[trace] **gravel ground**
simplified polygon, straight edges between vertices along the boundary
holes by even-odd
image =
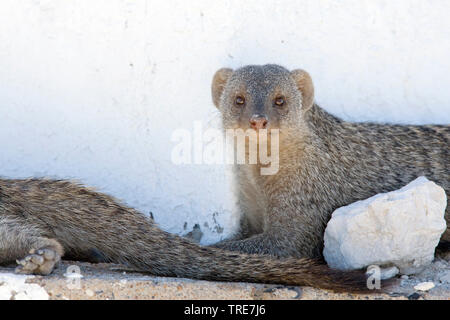
[[[275,299],[323,299],[340,300],[344,299],[369,300],[441,299],[450,300],[450,263],[446,258],[437,258],[425,271],[418,275],[406,277],[397,276],[397,283],[384,294],[339,294],[309,287],[297,287],[244,283],[213,282],[176,278],[170,278],[156,277],[127,270],[120,265],[108,264],[97,264],[63,261],[51,276],[25,276],[13,274],[13,268],[0,268],[0,299],[51,299],[56,300],[79,299],[227,299],[247,299],[252,300]],[[434,287],[426,291],[421,291],[413,287],[423,282],[432,282]]]

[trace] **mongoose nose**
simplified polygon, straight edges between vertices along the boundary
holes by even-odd
[[[253,115],[250,119],[249,121],[252,128],[256,130],[265,128],[268,122],[268,120],[266,116],[264,115]]]

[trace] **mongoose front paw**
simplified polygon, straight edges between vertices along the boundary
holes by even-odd
[[[47,275],[51,273],[55,265],[61,258],[59,254],[54,250],[50,248],[37,249],[31,249],[28,255],[22,259],[16,261],[18,265],[15,270],[16,273],[24,274],[28,274]]]

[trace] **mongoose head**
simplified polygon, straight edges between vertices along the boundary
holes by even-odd
[[[305,112],[313,106],[314,92],[312,80],[308,73],[299,69],[291,71],[277,65],[270,64],[266,65],[250,65],[234,70],[226,68],[219,69],[214,75],[212,83],[212,94],[213,102],[222,114],[224,129],[276,129],[280,129],[280,134],[284,129],[295,128]]]

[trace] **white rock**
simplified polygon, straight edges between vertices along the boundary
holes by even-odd
[[[422,291],[426,291],[431,290],[435,286],[433,282],[424,282],[420,283],[415,286],[414,287],[415,290]]]
[[[376,195],[372,197],[335,210],[326,228],[324,238],[324,257],[331,268],[346,270],[363,268],[370,265],[396,265],[402,274],[410,274],[419,272],[434,259],[434,249],[438,244],[442,234],[446,229],[446,223],[444,217],[447,200],[445,190],[424,177],[419,177],[401,189],[388,193]]]
[[[19,275],[11,273],[0,273],[0,300],[8,300],[12,299],[19,300],[48,300],[49,296],[45,289],[40,286],[40,285],[32,283],[27,283],[26,281],[34,276]]]

